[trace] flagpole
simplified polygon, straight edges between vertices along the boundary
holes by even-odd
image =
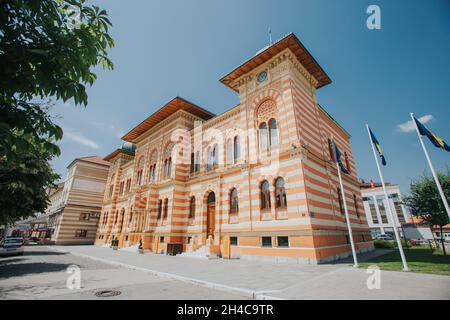
[[[417,133],[420,142],[424,152],[434,179],[444,205],[444,206],[449,217],[450,219],[450,211],[448,203],[437,176],[428,153],[422,137],[420,133],[416,121],[415,123],[414,114],[410,113],[411,118]]]
[[[355,247],[353,239],[352,231],[346,202],[344,186],[343,185],[340,167],[336,158],[336,168],[337,168],[340,185],[342,200],[343,200],[344,208],[349,235],[352,252],[354,263],[353,267],[354,266],[355,268],[359,267],[358,264]]]
[[[382,186],[383,191],[387,205],[388,213],[392,222],[395,236],[402,261],[403,265],[403,271],[409,271],[409,269],[403,249],[398,231],[396,224],[396,220],[394,219],[394,215],[392,211],[390,202],[383,177],[381,169],[376,153],[374,143],[370,134],[370,130],[368,124],[366,124],[367,131],[372,148],[373,154],[375,160],[379,175]]]

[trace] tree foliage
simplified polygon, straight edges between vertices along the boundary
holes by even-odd
[[[13,221],[29,216],[38,211],[44,211],[47,205],[46,188],[54,183],[58,176],[53,173],[49,161],[60,154],[59,148],[55,143],[63,137],[63,130],[53,122],[48,112],[48,99],[60,99],[64,101],[71,99],[78,105],[87,105],[88,99],[85,85],[92,85],[97,78],[92,69],[98,65],[111,70],[114,66],[107,56],[107,52],[115,43],[108,33],[110,24],[106,11],[96,6],[86,5],[84,0],[0,0],[0,224]]]
[[[405,205],[409,207],[412,215],[419,218],[424,223],[431,227],[435,226],[439,226],[442,232],[442,227],[450,222],[450,220],[446,211],[437,187],[434,178],[430,176],[425,175],[410,184],[410,195],[404,198]],[[441,186],[448,202],[450,202],[450,176],[447,171],[447,174],[437,173]],[[443,241],[442,233],[441,240]],[[445,252],[445,246],[444,249],[444,254]]]

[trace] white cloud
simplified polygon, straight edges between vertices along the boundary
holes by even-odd
[[[126,133],[118,127],[112,124],[108,124],[104,122],[92,121],[91,120],[91,124],[99,128],[104,131],[110,132],[114,134],[114,136],[120,139]]]
[[[69,131],[71,130],[64,129],[64,138],[66,138],[72,141],[85,146],[89,147],[93,149],[98,149],[99,147],[99,145],[97,143],[90,139],[85,137],[81,134],[75,132]]]
[[[414,123],[410,120],[397,126],[399,131],[406,133],[414,131],[415,129]],[[425,115],[417,119],[424,124],[434,119],[435,118],[431,115]]]

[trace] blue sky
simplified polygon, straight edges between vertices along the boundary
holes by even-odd
[[[113,71],[96,70],[98,81],[88,90],[89,102],[87,107],[75,107],[72,102],[57,102],[52,112],[59,117],[54,120],[65,129],[65,137],[60,143],[62,155],[52,161],[55,170],[65,177],[66,167],[74,158],[95,154],[104,156],[121,145],[121,136],[175,96],[179,95],[217,114],[224,111],[238,103],[238,95],[217,81],[224,75],[246,60],[267,44],[269,25],[275,41],[290,32],[294,32],[332,79],[332,84],[318,90],[318,101],[352,136],[351,141],[359,177],[377,180],[377,174],[364,124],[368,122],[383,147],[388,163],[384,170],[385,180],[399,183],[404,193],[408,190],[411,179],[429,170],[415,132],[402,132],[397,126],[409,120],[409,112],[413,112],[418,116],[429,115],[427,126],[450,144],[450,93],[450,2],[445,0],[424,1],[366,1],[362,0],[322,1],[272,1],[258,0],[235,1],[186,0],[172,1],[91,1],[107,10],[113,25],[111,34],[117,44],[109,53],[115,67]],[[370,30],[366,28],[367,8],[371,3],[381,7],[381,30]],[[450,163],[450,154],[426,144],[437,169],[444,170]]]

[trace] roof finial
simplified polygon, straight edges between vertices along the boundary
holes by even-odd
[[[268,31],[269,35],[269,46],[271,46],[273,44],[272,39],[272,32],[270,26],[269,27]]]

